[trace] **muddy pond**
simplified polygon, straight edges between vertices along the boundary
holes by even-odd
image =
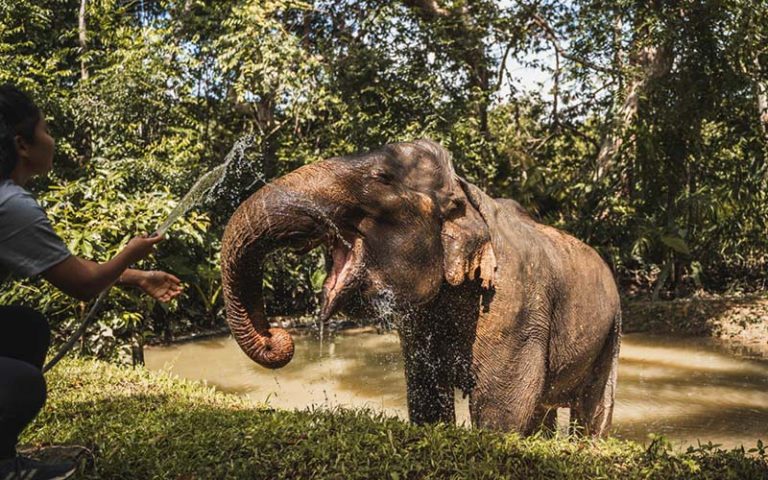
[[[741,357],[713,339],[628,334],[623,337],[613,434],[618,437],[648,444],[650,432],[662,434],[678,448],[710,441],[728,447],[743,445],[747,448],[754,447],[758,438],[768,441],[768,359]],[[204,381],[220,390],[244,395],[256,403],[267,403],[275,408],[302,409],[312,406],[328,406],[362,407],[407,419],[405,384],[398,336],[393,333],[343,331],[321,339],[315,335],[295,335],[296,349],[292,362],[280,370],[266,370],[247,358],[231,337],[220,337],[164,347],[148,348],[145,354],[147,368],[154,370],[167,370],[184,378]],[[456,410],[458,423],[469,425],[468,402],[457,392]],[[567,410],[560,410],[559,422],[563,430],[567,424]]]

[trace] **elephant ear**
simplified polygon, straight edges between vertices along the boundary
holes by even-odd
[[[460,188],[454,188],[454,208],[447,212],[442,231],[442,240],[444,255],[444,270],[446,279],[449,284],[456,286],[467,280],[480,279],[484,288],[490,288],[494,283],[494,278],[497,265],[488,222],[492,215],[491,208],[482,192],[473,185],[458,177],[454,177]]]

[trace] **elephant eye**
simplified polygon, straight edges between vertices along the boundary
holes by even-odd
[[[374,170],[372,173],[372,177],[376,180],[386,184],[391,184],[394,179],[394,175],[386,171],[382,170]]]

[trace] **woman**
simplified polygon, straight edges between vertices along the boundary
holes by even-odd
[[[33,277],[39,275],[65,293],[82,300],[90,299],[113,284],[138,287],[154,298],[167,303],[182,291],[179,279],[165,272],[133,270],[128,266],[152,254],[154,247],[163,237],[138,236],[132,239],[122,251],[109,261],[101,264],[73,256],[51,227],[46,214],[34,198],[24,187],[31,178],[51,171],[55,145],[40,110],[27,95],[14,86],[3,84],[0,88],[0,284],[11,274],[21,277]],[[45,403],[46,387],[41,369],[49,347],[50,331],[46,318],[34,309],[18,306],[0,306],[0,422],[0,479],[16,478],[31,479],[61,479],[69,477],[75,470],[75,464],[44,464],[17,455],[15,450],[19,434],[34,418]]]

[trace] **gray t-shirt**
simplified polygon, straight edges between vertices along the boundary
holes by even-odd
[[[32,194],[9,179],[0,180],[0,284],[7,280],[10,274],[19,277],[33,277],[68,258],[71,254],[61,238],[54,232],[45,212]]]

